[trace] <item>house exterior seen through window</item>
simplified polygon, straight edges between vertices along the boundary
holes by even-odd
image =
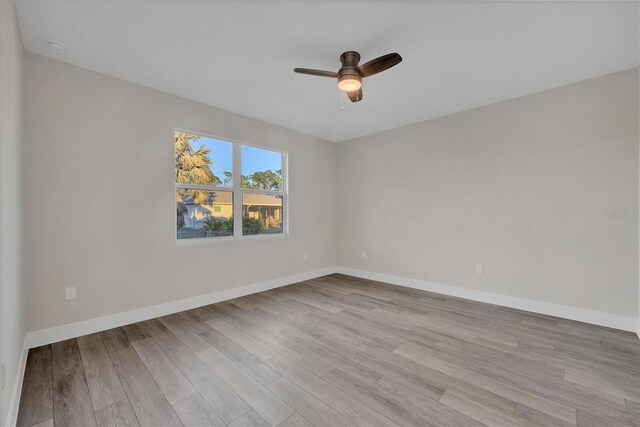
[[[175,130],[176,239],[182,242],[191,239],[216,241],[249,238],[264,235],[285,235],[286,187],[286,153],[247,145],[188,132]]]

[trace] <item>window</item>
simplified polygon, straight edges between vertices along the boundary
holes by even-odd
[[[254,238],[258,235],[285,235],[286,192],[285,153],[227,141],[183,131],[175,131],[176,236],[178,240],[194,239],[221,240]]]

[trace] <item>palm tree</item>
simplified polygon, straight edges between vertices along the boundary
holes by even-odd
[[[175,177],[176,183],[191,184],[214,185],[220,185],[221,181],[218,177],[214,175],[210,168],[213,163],[209,157],[210,149],[202,144],[196,151],[191,144],[195,142],[201,138],[195,135],[179,132],[175,132]],[[206,190],[190,189],[179,189],[176,195],[177,207],[177,225],[179,229],[185,225],[184,220],[184,215],[188,212],[184,203],[183,198],[188,197],[192,199],[195,204],[205,203],[211,201],[212,197],[212,193]]]

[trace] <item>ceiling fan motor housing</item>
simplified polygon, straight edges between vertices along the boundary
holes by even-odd
[[[361,58],[359,53],[354,51],[347,51],[340,56],[340,60],[342,64],[342,68],[339,70],[339,74],[347,73],[352,74],[354,73],[359,75],[356,69]]]
[[[357,67],[360,60],[360,56],[358,52],[352,51],[347,51],[340,56],[340,60],[342,64],[342,66],[338,72],[338,84],[340,87],[340,82],[347,80],[356,80],[361,83],[362,77],[357,70]]]

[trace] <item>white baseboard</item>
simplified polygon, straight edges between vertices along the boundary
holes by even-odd
[[[447,295],[549,315],[638,333],[638,319],[601,312],[516,297],[447,285],[404,277],[339,266],[333,266],[325,268],[207,294],[106,316],[27,333],[25,340],[27,349],[116,327],[178,312],[271,289],[338,272],[344,274]]]
[[[3,425],[8,426],[15,426],[17,423],[17,419],[21,394],[24,375],[27,360],[28,350],[26,336],[25,336],[18,366],[18,371],[15,378],[13,388],[6,419]]]
[[[26,333],[26,339],[27,349],[113,328],[162,316],[251,294],[331,274],[336,272],[337,267],[333,266],[325,268],[274,279],[266,281],[202,295],[110,315],[78,322]]]
[[[82,321],[27,333],[7,418],[6,425],[13,426],[16,422],[22,384],[28,349],[47,344],[137,322],[247,295],[327,275],[337,273],[463,298],[533,312],[589,323],[637,333],[640,339],[640,326],[639,319],[522,298],[446,285],[404,277],[339,266],[333,266],[212,293]]]
[[[343,274],[376,281],[458,297],[537,313],[559,317],[627,331],[638,333],[638,319],[634,318],[545,302],[493,293],[446,285],[404,277],[339,266],[337,272]]]

